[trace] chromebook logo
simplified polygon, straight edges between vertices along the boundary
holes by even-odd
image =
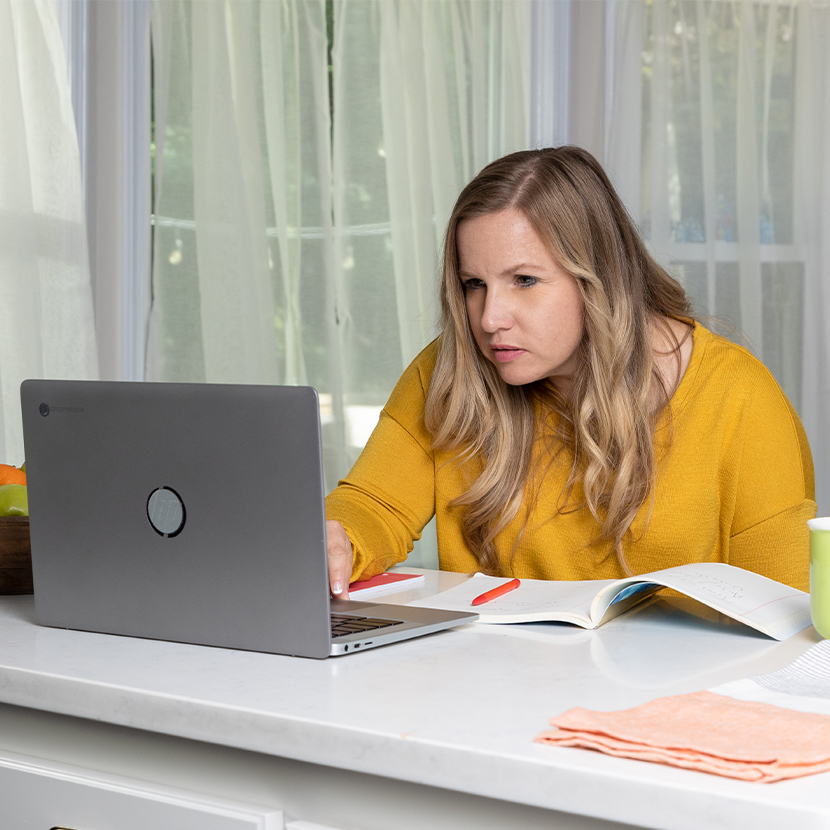
[[[44,402],[40,404],[39,409],[40,414],[44,417],[48,416],[51,413],[84,413],[84,407],[60,406],[51,406]]]

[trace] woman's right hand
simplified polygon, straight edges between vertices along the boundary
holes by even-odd
[[[351,578],[353,566],[353,551],[351,542],[343,526],[338,521],[328,520],[326,524],[328,563],[329,576],[331,595],[338,599],[348,599],[348,588]]]

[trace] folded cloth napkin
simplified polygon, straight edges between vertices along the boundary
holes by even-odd
[[[607,754],[671,765],[749,781],[772,782],[830,770],[830,715],[788,709],[762,702],[739,700],[708,691],[661,698],[632,709],[605,713],[575,708],[549,721],[558,729],[538,734],[536,741],[546,744],[594,749]]]

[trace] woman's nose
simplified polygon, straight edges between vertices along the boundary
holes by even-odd
[[[484,330],[491,333],[508,328],[512,325],[512,315],[509,306],[509,301],[502,290],[488,287],[482,314],[482,326]]]

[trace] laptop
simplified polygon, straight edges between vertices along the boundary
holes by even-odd
[[[37,622],[49,626],[317,658],[349,654],[474,621],[477,615],[344,600],[329,600],[320,419],[317,392],[309,387],[85,381],[27,380],[20,386],[29,496],[31,545]]]

